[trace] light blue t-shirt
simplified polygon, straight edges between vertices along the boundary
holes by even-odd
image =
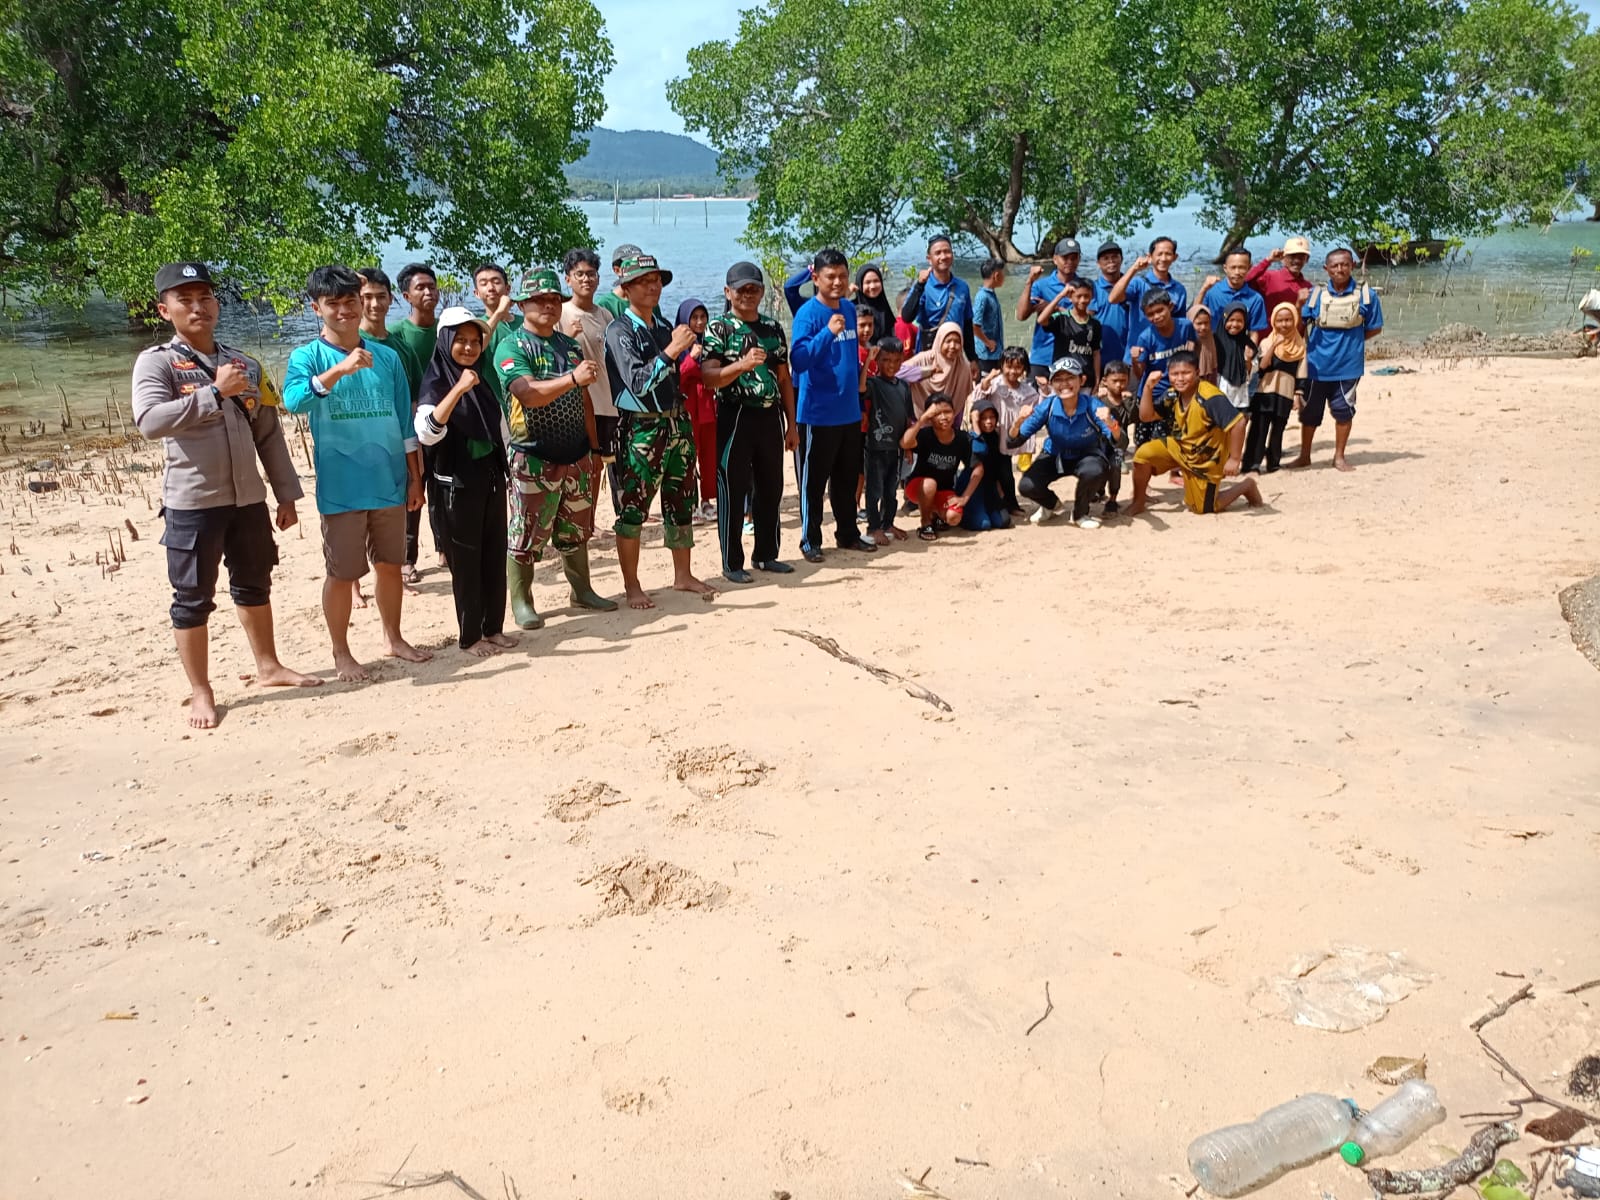
[[[994,289],[984,285],[975,296],[973,319],[975,329],[980,330],[995,343],[992,350],[985,347],[981,341],[976,342],[976,353],[981,360],[998,360],[1004,348],[1004,325],[1000,302]]]
[[[1188,294],[1183,284],[1174,277],[1165,283],[1155,276],[1153,269],[1148,269],[1129,281],[1126,293],[1129,309],[1129,346],[1136,344],[1150,326],[1144,316],[1143,299],[1148,291],[1165,290],[1172,298],[1175,317],[1184,318],[1189,306]]]
[[[1185,317],[1176,317],[1172,334],[1163,336],[1154,326],[1147,326],[1134,345],[1142,350],[1141,359],[1146,375],[1150,370],[1160,370],[1162,374],[1155,384],[1151,398],[1158,403],[1170,387],[1166,373],[1166,361],[1179,350],[1197,351],[1197,337],[1193,324]]]
[[[1359,308],[1364,322],[1348,329],[1326,329],[1312,323],[1317,307],[1318,289],[1314,289],[1301,315],[1308,321],[1307,350],[1307,371],[1310,379],[1341,381],[1358,379],[1364,375],[1366,331],[1382,328],[1384,321],[1378,294],[1369,289]],[[1322,285],[1331,296],[1348,295],[1360,286],[1353,278],[1348,287],[1340,291],[1327,284]]]
[[[1235,290],[1225,278],[1214,285],[1202,296],[1202,304],[1211,312],[1213,329],[1220,332],[1224,313],[1227,307],[1234,304],[1242,304],[1246,307],[1247,331],[1260,333],[1269,329],[1269,321],[1264,302],[1259,292],[1247,284]]]
[[[372,355],[372,366],[339,380],[325,397],[314,394],[309,380],[335,366],[348,354],[321,337],[292,351],[287,365],[283,393],[284,407],[291,413],[308,413],[313,437],[318,512],[325,515],[380,509],[406,504],[408,475],[406,454],[419,446],[412,426],[410,389],[399,353],[382,344],[363,337],[362,344]]]

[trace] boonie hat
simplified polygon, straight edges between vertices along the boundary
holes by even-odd
[[[1122,249],[1116,241],[1112,240],[1107,240],[1101,244],[1097,251],[1096,258],[1103,256],[1109,253],[1123,253]]]
[[[511,289],[510,298],[513,302],[520,302],[543,295],[552,295],[565,299],[557,274],[553,269],[543,268],[525,272]]]
[[[154,277],[154,286],[157,297],[169,290],[188,284],[196,283],[213,284],[213,280],[207,264],[200,262],[179,262],[166,264],[159,268]]]
[[[441,311],[436,318],[438,328],[451,328],[470,323],[476,324],[486,335],[489,331],[488,322],[462,306],[450,306]]]
[[[746,261],[741,261],[731,265],[726,274],[725,285],[736,290],[742,286],[753,285],[765,286],[764,274],[756,264]]]
[[[1057,256],[1066,256],[1077,255],[1081,257],[1082,248],[1077,238],[1062,238],[1055,244],[1053,253]]]
[[[660,275],[663,286],[669,285],[673,278],[673,273],[660,267],[657,260],[654,256],[640,253],[623,260],[620,266],[621,273],[618,283],[624,285],[634,282],[648,274],[656,273]]]
[[[1054,361],[1051,368],[1051,376],[1065,373],[1083,377],[1086,371],[1085,363],[1080,357],[1068,355]]]
[[[643,254],[641,247],[630,243],[625,243],[618,246],[613,252],[612,263],[613,268],[619,267],[625,259]]]
[[[1285,256],[1300,254],[1309,256],[1311,252],[1310,242],[1305,238],[1301,237],[1291,237],[1286,240],[1282,251]]]

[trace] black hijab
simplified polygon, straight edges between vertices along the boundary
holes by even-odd
[[[874,315],[874,344],[895,332],[895,316],[887,291],[887,282],[882,269],[877,264],[869,263],[859,268],[855,276],[856,294],[854,302],[858,310],[865,309]],[[885,286],[876,298],[867,298],[862,289],[862,282],[868,274],[876,274]]]
[[[484,377],[484,371],[495,369],[485,353],[481,354],[470,366],[479,376],[478,383],[459,399],[446,424],[450,435],[468,442],[491,443],[499,450],[505,450],[501,430],[502,411],[498,399]],[[438,405],[460,381],[464,367],[453,358],[451,351],[459,326],[444,326],[438,331],[434,354],[425,371],[418,390],[419,403]],[[485,352],[489,334],[484,334]]]
[[[1248,322],[1248,310],[1242,302],[1233,302],[1226,306],[1220,318],[1214,321],[1213,335],[1215,343],[1220,377],[1235,386],[1241,386],[1248,382],[1250,362],[1248,352],[1250,344]],[[1247,318],[1245,328],[1237,335],[1229,334],[1225,328],[1228,315],[1237,311],[1245,314]]]

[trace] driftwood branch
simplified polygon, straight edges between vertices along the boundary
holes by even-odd
[[[1486,1171],[1493,1165],[1499,1148],[1518,1139],[1519,1135],[1514,1126],[1506,1123],[1498,1123],[1479,1130],[1458,1157],[1437,1167],[1419,1170],[1391,1170],[1384,1168],[1368,1168],[1363,1171],[1375,1192],[1403,1195],[1443,1192],[1468,1183]]]
[[[1492,1021],[1504,1015],[1514,1005],[1524,1000],[1531,998],[1533,994],[1532,984],[1526,984],[1513,994],[1490,1010],[1472,1022],[1469,1028],[1476,1033]]]
[[[1043,1014],[1026,1029],[1024,1037],[1029,1036],[1053,1011],[1053,1003],[1050,996],[1049,984],[1047,980],[1044,986],[1046,1002],[1046,1008]]]
[[[953,712],[951,706],[942,698],[930,690],[887,669],[866,661],[844,651],[835,640],[805,630],[781,629],[778,631],[807,641],[840,661],[863,670],[884,682],[902,687],[908,694],[944,712]]]

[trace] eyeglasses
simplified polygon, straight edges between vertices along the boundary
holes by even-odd
[[[569,273],[569,278],[576,279],[591,279],[598,280],[599,276],[598,271],[592,270],[575,270]]]

